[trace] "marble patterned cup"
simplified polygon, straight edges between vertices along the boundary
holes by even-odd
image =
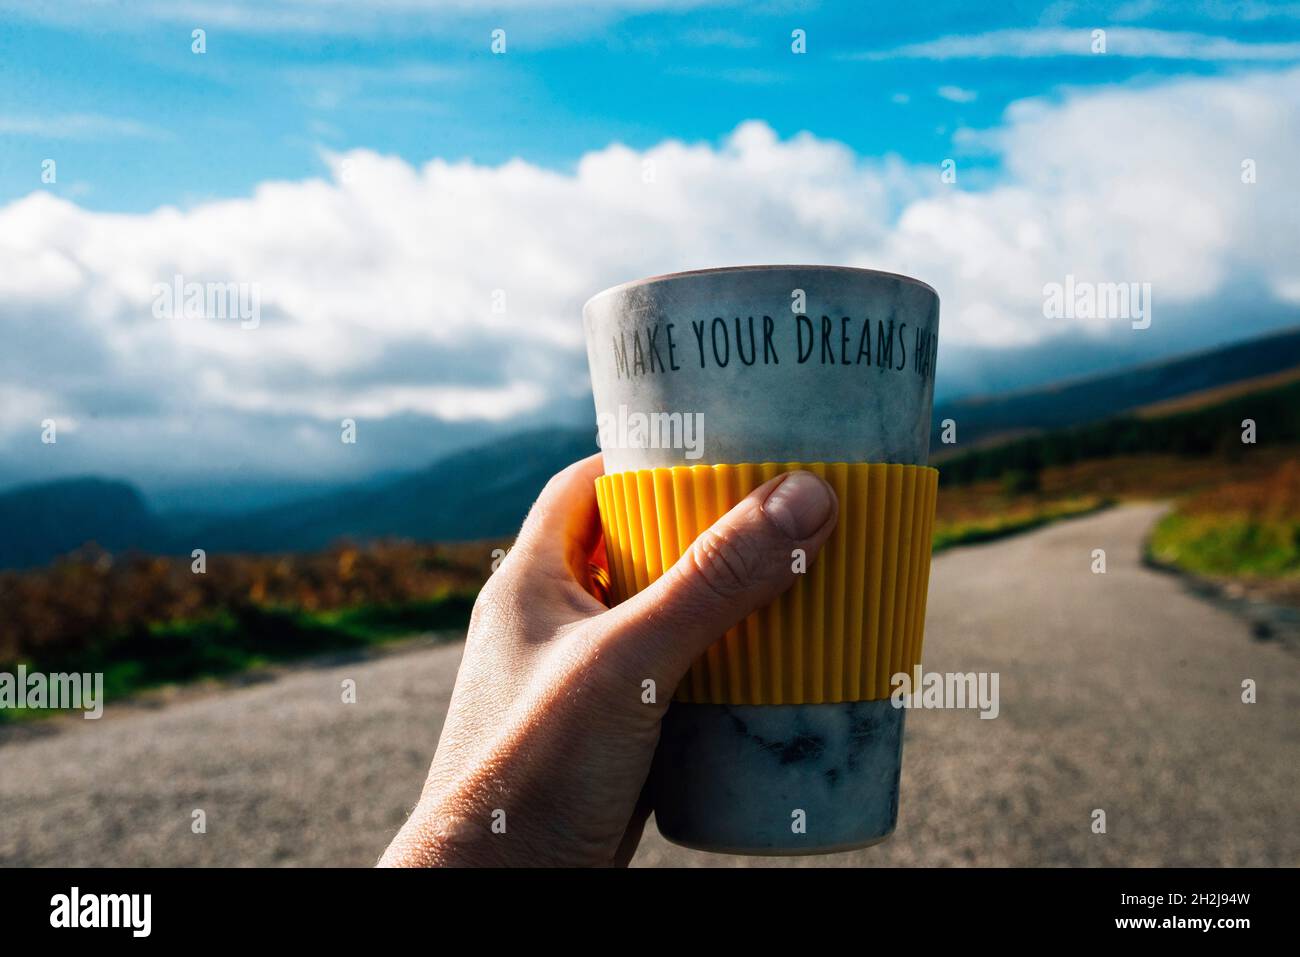
[[[789,592],[727,633],[692,667],[668,710],[649,783],[660,833],[676,843],[717,852],[806,855],[864,846],[886,838],[896,823],[904,714],[890,700],[892,674],[911,671],[920,660],[937,472],[927,467],[938,323],[938,297],[931,287],[914,279],[871,270],[823,266],[751,266],[689,272],[631,282],[597,294],[583,309],[604,471],[597,488],[615,601],[642,590],[677,559],[699,533],[763,481],[790,468],[806,468],[827,478],[841,501],[836,532]]]

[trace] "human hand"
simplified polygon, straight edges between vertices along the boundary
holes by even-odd
[[[604,563],[594,483],[603,470],[599,454],[573,465],[552,478],[531,510],[512,549],[481,592],[474,607],[462,662],[441,737],[419,804],[383,856],[380,865],[626,865],[637,847],[649,809],[641,797],[668,702],[693,661],[728,629],[787,589],[793,583],[792,552],[798,547],[814,558],[832,531],[839,511],[835,495],[825,482],[809,472],[785,473],[758,487],[693,543],[680,560],[650,587],[611,610],[593,595],[591,562]],[[655,681],[655,702],[642,701],[645,679]]]

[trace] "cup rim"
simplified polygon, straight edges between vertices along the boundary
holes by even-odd
[[[789,270],[794,269],[833,272],[859,273],[869,276],[890,278],[910,283],[926,289],[938,300],[940,295],[930,284],[905,274],[862,267],[818,264],[752,264],[746,265],[715,267],[687,270],[630,280],[607,288],[591,296],[583,305],[584,314],[589,305],[602,297],[647,284],[691,276],[751,271]]]

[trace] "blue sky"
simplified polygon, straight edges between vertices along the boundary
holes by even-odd
[[[1257,3],[1123,4],[864,4],[529,0],[252,0],[0,2],[0,380],[0,485],[86,472],[128,478],[169,506],[204,499],[197,491],[223,482],[232,500],[417,467],[442,453],[526,426],[591,422],[580,304],[599,289],[639,276],[742,262],[820,262],[891,269],[928,280],[942,295],[938,399],[1029,386],[1207,347],[1299,323],[1300,7]],[[1156,305],[1151,326],[1046,316],[1043,288],[1066,279],[1150,284]],[[217,315],[159,316],[159,292],[175,279],[237,286],[260,302],[257,325]],[[339,445],[339,421],[357,419],[357,445]],[[58,445],[38,441],[45,420],[60,423]],[[206,53],[192,52],[192,30],[205,30]],[[505,30],[506,52],[491,52],[495,29]],[[1093,30],[1105,30],[1105,53],[1093,52]],[[792,51],[793,30],[806,36],[806,53]]]
[[[0,202],[26,195],[54,139],[64,172],[61,191],[90,209],[130,211],[246,194],[262,181],[322,174],[321,148],[364,147],[419,163],[433,156],[496,164],[514,157],[564,170],[583,154],[617,140],[642,149],[669,137],[716,142],[746,118],[763,118],[782,137],[805,130],[845,143],[864,156],[895,153],[921,164],[952,156],[955,130],[992,125],[1009,102],[1070,87],[1223,72],[1300,58],[1300,21],[1293,8],[1245,4],[1024,4],[817,4],[813,3],[677,4],[667,12],[614,3],[599,15],[563,3],[509,4],[483,15],[463,12],[470,4],[393,4],[383,17],[362,15],[365,4],[191,3],[183,14],[170,14],[167,5],[68,2],[2,4],[0,114],[6,149],[0,155]],[[1110,56],[1026,56],[1009,35],[1004,48],[1019,55],[978,57],[899,56],[898,52],[948,37],[989,37],[993,51],[1000,31],[1075,30],[1083,54],[1095,27],[1112,31]],[[1203,59],[1124,39],[1145,31],[1233,40],[1236,47]],[[790,55],[791,30],[806,30],[809,54]],[[507,55],[490,52],[491,30],[506,30]],[[285,22],[286,10],[321,10],[318,20]],[[206,29],[207,53],[191,52],[193,28]]]

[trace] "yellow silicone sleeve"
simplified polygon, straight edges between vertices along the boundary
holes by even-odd
[[[786,593],[730,630],[700,657],[677,689],[678,701],[727,704],[789,704],[871,700],[889,697],[891,675],[911,672],[921,658],[938,471],[924,466],[864,463],[764,463],[660,468],[618,473],[598,477],[596,485],[614,600],[619,602],[644,589],[670,567],[700,534],[760,484],[788,470],[803,469],[819,475],[834,488],[840,503],[839,520],[828,542]]]

